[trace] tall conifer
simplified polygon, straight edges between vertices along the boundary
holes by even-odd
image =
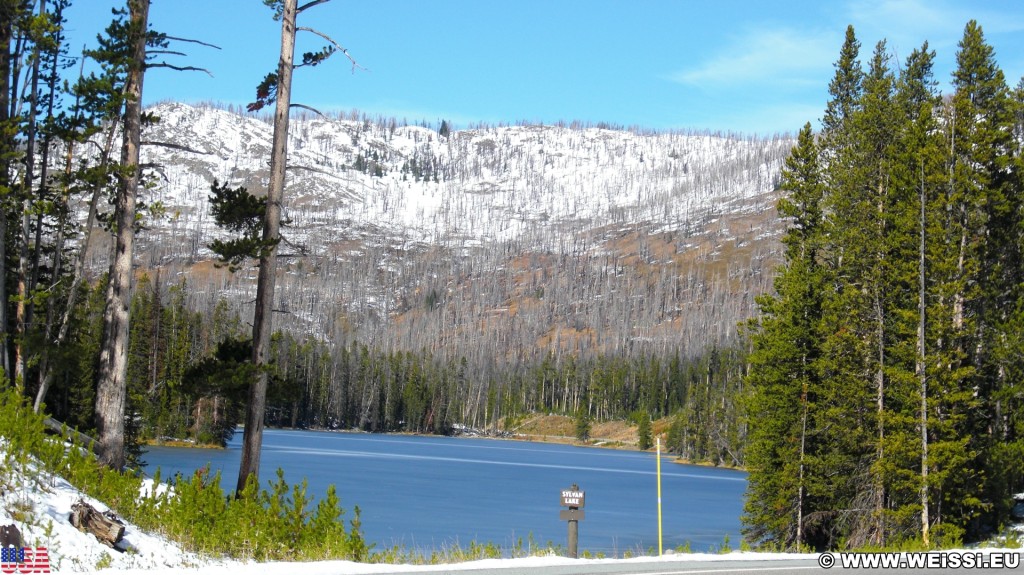
[[[911,54],[897,79],[891,71],[884,42],[877,45],[866,74],[859,70],[856,38],[849,27],[832,83],[817,154],[812,154],[810,127],[805,129],[784,173],[779,212],[794,221],[785,238],[786,262],[775,282],[775,295],[759,299],[762,314],[752,333],[748,498],[745,517],[747,537],[788,547],[806,543],[819,547],[885,545],[916,538],[943,545],[979,535],[982,525],[1004,521],[1012,494],[1024,488],[1019,382],[1024,372],[1024,341],[1019,328],[1024,318],[1024,287],[1021,159],[1024,88],[1012,97],[977,24],[970,22],[960,44],[951,98],[939,100],[932,75],[933,54],[926,45]],[[818,185],[815,204],[806,202],[802,184],[813,180]],[[795,177],[817,157],[812,177]],[[808,220],[817,222],[814,236],[806,234]],[[810,352],[810,369],[797,369]]]
[[[964,441],[968,460],[964,466],[966,473],[948,474],[943,485],[943,506],[968,520],[982,513],[987,499],[995,498],[986,470],[995,437],[994,397],[1005,382],[1008,365],[1000,353],[1008,332],[1020,329],[1007,323],[1013,304],[1014,285],[1019,284],[1020,253],[1016,239],[1019,203],[1018,173],[1011,169],[1014,150],[1012,104],[1002,71],[997,66],[993,51],[976,21],[967,23],[957,54],[957,68],[953,74],[953,93],[946,122],[949,127],[950,149],[949,208],[959,217],[953,223],[959,248],[953,286],[953,333],[958,351],[972,370],[954,384],[963,400],[952,412],[960,415],[956,434]]]
[[[783,170],[781,188],[787,194],[779,203],[780,215],[791,219],[792,224],[783,239],[786,261],[775,281],[776,295],[759,298],[762,315],[752,334],[753,351],[750,358],[751,368],[748,380],[751,395],[748,406],[750,423],[746,461],[750,473],[744,519],[747,537],[755,541],[771,540],[788,547],[798,548],[806,543],[804,524],[808,512],[807,461],[815,450],[807,435],[812,408],[820,383],[816,372],[819,355],[817,323],[820,312],[822,274],[817,258],[821,230],[823,186],[814,135],[808,122],[800,132],[798,142]]]

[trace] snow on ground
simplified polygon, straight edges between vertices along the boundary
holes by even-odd
[[[1024,492],[1014,494],[1015,505],[1011,513],[1011,514],[1018,522],[1009,527],[1014,531],[1024,536]]]
[[[222,561],[214,561],[185,552],[162,537],[147,534],[130,524],[125,524],[124,542],[135,551],[123,552],[104,546],[92,534],[81,532],[70,524],[69,519],[73,503],[83,500],[101,512],[110,509],[99,501],[84,495],[62,478],[39,473],[30,467],[24,473],[14,472],[15,489],[0,494],[0,525],[16,524],[21,531],[26,548],[46,547],[48,551],[51,570],[55,572],[88,572],[104,567],[145,570],[162,567],[177,568],[204,565],[227,565]]]
[[[98,572],[108,574],[151,573],[170,574],[188,573],[215,575],[239,575],[251,573],[258,569],[262,575],[301,573],[305,575],[371,575],[398,571],[445,572],[486,568],[563,566],[621,562],[641,563],[659,561],[782,560],[802,558],[815,559],[818,554],[795,554],[738,552],[722,555],[695,553],[625,559],[573,559],[557,556],[546,556],[511,559],[491,559],[456,564],[419,566],[357,563],[349,561],[331,561],[300,563],[273,562],[259,564],[248,562],[203,557],[182,551],[178,546],[162,537],[143,532],[127,522],[124,538],[133,551],[121,552],[103,545],[93,535],[79,531],[67,521],[73,504],[82,499],[100,511],[109,509],[102,503],[83,495],[64,479],[41,474],[30,466],[22,470],[12,470],[13,488],[0,492],[0,525],[16,523],[23,533],[26,547],[48,547],[51,572]],[[1022,493],[1017,501],[1024,501]]]

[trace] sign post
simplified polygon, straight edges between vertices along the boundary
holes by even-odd
[[[657,510],[658,532],[658,555],[661,556],[663,552],[662,545],[662,504],[661,481],[661,458],[660,435],[657,440],[656,468],[657,484]]]
[[[578,558],[578,521],[585,519],[585,514],[582,509],[585,504],[585,492],[579,489],[578,485],[574,483],[569,489],[561,490],[560,504],[568,509],[560,511],[560,520],[568,520],[568,553],[570,558]]]

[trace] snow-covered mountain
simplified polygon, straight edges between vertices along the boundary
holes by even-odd
[[[282,265],[278,307],[289,311],[278,324],[329,338],[357,338],[389,345],[447,349],[480,346],[480,336],[499,340],[486,353],[527,354],[544,348],[622,350],[637,344],[682,347],[719,341],[733,335],[736,321],[751,314],[754,295],[769,287],[781,225],[774,213],[779,169],[793,142],[787,137],[757,139],[710,133],[655,133],[580,126],[481,126],[456,132],[354,115],[329,119],[311,114],[292,114],[285,210],[289,223],[282,252],[292,254]],[[207,244],[219,235],[209,211],[208,194],[215,179],[262,194],[266,184],[272,127],[267,120],[214,107],[164,103],[150,109],[161,121],[147,129],[143,140],[176,146],[145,145],[143,161],[156,167],[157,178],[143,201],[164,204],[167,217],[149,222],[138,240],[137,260],[143,268],[160,268],[164,282],[185,276],[197,305],[209,305],[222,295],[243,306],[252,299],[254,272],[227,273],[213,268]]]

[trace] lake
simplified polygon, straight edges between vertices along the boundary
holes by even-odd
[[[379,550],[397,545],[428,551],[451,545],[491,542],[506,548],[531,538],[538,544],[566,545],[567,523],[559,520],[561,491],[576,483],[585,494],[585,519],[579,522],[579,549],[614,556],[657,548],[657,506],[656,455],[647,453],[506,440],[283,430],[265,430],[260,483],[265,486],[281,467],[289,484],[308,479],[310,496],[320,497],[331,483],[335,484],[348,521],[356,504],[360,507],[364,537]],[[674,464],[668,457],[662,459],[662,504],[664,549],[688,545],[696,552],[720,547],[726,537],[737,548],[746,474],[740,471]],[[178,472],[190,475],[205,464],[222,472],[222,488],[233,489],[238,474],[242,433],[236,433],[226,450],[151,447],[144,456],[150,476],[158,466],[164,478]]]

